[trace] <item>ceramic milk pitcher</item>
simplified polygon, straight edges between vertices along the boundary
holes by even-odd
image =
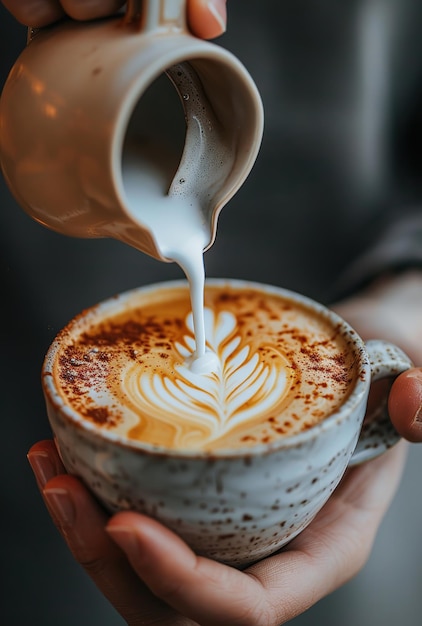
[[[223,48],[192,36],[186,27],[186,0],[132,0],[127,3],[126,14],[83,24],[69,19],[34,33],[12,69],[4,88],[0,102],[1,162],[4,176],[18,203],[37,221],[58,232],[77,237],[114,237],[158,258],[163,258],[145,218],[154,210],[154,193],[193,196],[199,201],[201,218],[209,229],[209,247],[214,241],[217,217],[221,209],[243,183],[255,161],[262,137],[263,117],[261,100],[253,80],[238,59]],[[179,109],[182,126],[180,147],[175,149],[171,117],[173,107]],[[154,101],[154,85],[164,80],[167,95]],[[137,197],[131,198],[134,179]],[[129,169],[132,183],[125,183]],[[149,94],[149,108],[144,106]]]

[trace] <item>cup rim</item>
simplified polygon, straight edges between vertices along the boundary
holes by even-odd
[[[88,320],[97,317],[99,312],[114,309],[118,310],[123,303],[137,294],[147,295],[148,293],[171,288],[188,287],[188,281],[183,279],[158,282],[130,289],[105,299],[77,314],[60,330],[50,345],[45,356],[41,371],[42,385],[47,405],[75,426],[91,436],[120,446],[125,449],[150,455],[172,457],[179,459],[200,459],[204,460],[237,458],[246,459],[250,457],[264,456],[274,452],[300,446],[317,437],[322,433],[331,429],[347,418],[364,399],[369,391],[371,373],[369,359],[364,342],[355,330],[339,315],[322,304],[308,297],[288,289],[259,282],[239,279],[206,278],[206,286],[228,286],[239,289],[244,288],[255,289],[265,293],[277,295],[290,300],[320,315],[334,326],[341,327],[340,335],[346,339],[355,352],[356,358],[356,374],[354,386],[346,399],[337,410],[309,428],[293,435],[287,435],[268,443],[262,443],[251,446],[208,451],[202,450],[173,449],[128,438],[123,435],[104,430],[100,430],[64,401],[55,385],[53,373],[55,358],[61,347],[63,335],[73,331]]]

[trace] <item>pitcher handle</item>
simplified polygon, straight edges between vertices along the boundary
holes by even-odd
[[[124,19],[125,23],[135,23],[140,24],[141,31],[144,33],[170,32],[168,31],[178,32],[185,31],[187,27],[186,22],[186,0],[128,0],[127,4],[126,15]]]
[[[141,32],[146,33],[154,33],[183,32],[187,30],[186,11],[186,0],[129,0],[126,4],[126,11],[123,21],[127,24],[135,24],[139,26]],[[42,29],[39,28],[29,27],[27,33],[27,45],[31,42]]]

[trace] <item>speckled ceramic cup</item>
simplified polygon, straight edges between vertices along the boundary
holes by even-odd
[[[399,438],[388,417],[386,394],[363,425],[371,383],[381,378],[394,378],[413,364],[396,346],[382,341],[363,342],[353,329],[333,312],[303,296],[277,288],[238,281],[207,281],[211,284],[237,288],[246,284],[262,290],[263,297],[270,293],[287,299],[292,306],[304,307],[314,315],[328,323],[328,328],[341,335],[353,356],[354,370],[350,393],[336,411],[315,425],[294,435],[281,437],[268,444],[204,452],[165,449],[102,430],[63,401],[56,373],[61,349],[66,337],[79,335],[97,321],[133,306],[134,299],[161,289],[168,289],[172,282],[136,290],[108,300],[78,316],[59,334],[49,349],[43,368],[42,377],[49,419],[67,471],[81,477],[108,510],[134,509],[154,517],[178,533],[197,553],[240,567],[269,555],[284,546],[310,523],[337,486],[347,467],[373,458],[390,448]]]

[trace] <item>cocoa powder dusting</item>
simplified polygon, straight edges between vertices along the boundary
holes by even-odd
[[[91,408],[86,410],[85,415],[87,417],[99,425],[104,425],[109,421],[110,415],[110,410],[106,407],[96,407],[91,409]]]

